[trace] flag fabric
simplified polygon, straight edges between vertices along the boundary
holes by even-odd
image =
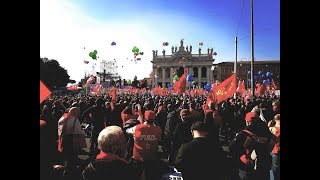
[[[40,104],[49,96],[51,95],[51,92],[41,80],[40,81]]]
[[[276,91],[278,89],[277,85],[275,83],[273,78],[271,78],[271,84],[274,88]]]
[[[70,85],[66,87],[68,91],[69,90],[73,90],[74,91],[78,89],[78,84],[73,84],[71,85]]]
[[[91,90],[92,93],[93,91],[95,95],[100,95],[102,89],[102,85],[100,84],[96,84]]]
[[[191,90],[190,93],[190,95],[193,99],[195,95],[195,90]]]
[[[212,97],[215,99],[217,104],[218,104],[223,101],[227,99],[231,96],[236,92],[237,84],[237,77],[235,73],[233,73],[230,77],[225,80],[214,88]]]
[[[209,92],[205,105],[203,107],[204,111],[208,110],[209,109],[208,105],[210,101],[216,102],[215,101],[215,100],[213,92],[211,92],[213,91]]]
[[[186,82],[187,72],[187,68],[184,68],[184,73],[179,79],[179,80],[174,83],[173,88],[174,91],[180,93],[185,93],[186,89]]]
[[[87,81],[85,85],[87,87],[93,82],[94,78],[94,76],[90,76]]]
[[[257,96],[264,95],[267,89],[265,84],[263,83],[262,85],[258,83],[256,86],[255,96],[256,95]]]
[[[116,90],[118,89],[114,88],[109,92],[109,94],[112,98],[112,102],[114,102],[115,104],[116,100]]]
[[[238,86],[236,90],[238,93],[243,94],[245,91],[245,85],[244,81],[239,81],[238,84]]]

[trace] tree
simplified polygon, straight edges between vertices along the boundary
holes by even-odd
[[[62,67],[60,65],[58,61],[53,59],[43,58],[40,57],[40,78],[50,89],[54,89],[56,87],[65,87],[70,80],[70,76],[68,74],[67,70],[66,70]]]

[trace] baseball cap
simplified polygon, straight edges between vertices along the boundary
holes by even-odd
[[[154,112],[151,110],[147,110],[144,115],[146,120],[155,120],[156,116]]]

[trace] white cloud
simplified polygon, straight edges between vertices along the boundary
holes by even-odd
[[[101,59],[110,60],[116,59],[118,63],[118,73],[124,78],[129,79],[133,79],[134,75],[137,75],[138,79],[148,77],[151,71],[152,66],[150,61],[152,60],[152,49],[155,45],[148,42],[158,43],[152,40],[155,34],[147,31],[148,28],[142,22],[133,22],[125,24],[108,24],[108,22],[99,22],[82,14],[78,9],[65,1],[53,1],[47,0],[41,1],[40,8],[40,56],[58,60],[61,66],[68,70],[68,72],[72,79],[79,81],[84,75],[85,71],[91,71],[93,62],[99,64]],[[130,60],[134,58],[131,50],[133,46],[137,46],[144,54],[141,61],[135,62]],[[97,49],[99,58],[98,61],[90,59],[88,53]],[[83,60],[89,60],[90,64],[84,64]],[[117,46],[111,46],[112,41],[116,42]]]
[[[165,14],[155,13],[143,18],[143,20],[136,18],[128,19],[126,22],[106,19],[101,21],[88,16],[69,1],[63,0],[42,0],[40,3],[40,56],[58,60],[61,66],[67,70],[72,79],[78,81],[84,76],[85,72],[92,72],[92,64],[95,63],[99,64],[99,60],[111,60],[116,59],[118,66],[118,72],[124,79],[132,79],[135,75],[140,79],[148,77],[152,69],[152,50],[157,49],[160,55],[163,48],[166,50],[167,54],[171,54],[171,45],[178,46],[181,38],[185,38],[185,45],[193,45],[194,50],[192,51],[197,52],[197,45],[200,40],[204,41],[203,49],[210,47],[214,47],[214,51],[218,51],[217,61],[227,56],[233,58],[233,46],[225,46],[222,53],[222,43],[227,43],[223,32],[218,31],[214,33],[210,32],[213,30],[201,26],[201,23],[188,18],[181,17],[177,14]],[[144,54],[141,61],[134,62],[130,60],[134,58],[132,51],[133,46],[137,46]],[[94,50],[98,50],[98,61],[91,59],[88,54]],[[160,44],[164,41],[168,41],[170,43],[168,47],[164,47]],[[89,60],[90,64],[84,64],[83,60]],[[112,41],[116,42],[117,46],[111,46]],[[231,36],[229,44],[234,44]],[[97,67],[98,72],[101,68]]]

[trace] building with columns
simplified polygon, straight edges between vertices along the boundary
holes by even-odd
[[[184,67],[188,68],[187,69],[187,73],[193,75],[194,84],[200,86],[204,86],[204,84],[209,83],[211,84],[213,79],[213,74],[211,69],[214,61],[214,56],[218,54],[215,51],[214,53],[212,48],[208,48],[207,51],[203,53],[200,47],[194,55],[192,52],[192,45],[184,47],[182,39],[180,42],[180,48],[172,46],[171,51],[171,55],[167,55],[164,49],[161,54],[158,54],[158,50],[153,50],[153,57],[152,61],[153,66],[152,81],[158,85],[162,87],[167,87],[168,84],[173,84],[173,77],[177,74],[180,78],[184,71]]]

